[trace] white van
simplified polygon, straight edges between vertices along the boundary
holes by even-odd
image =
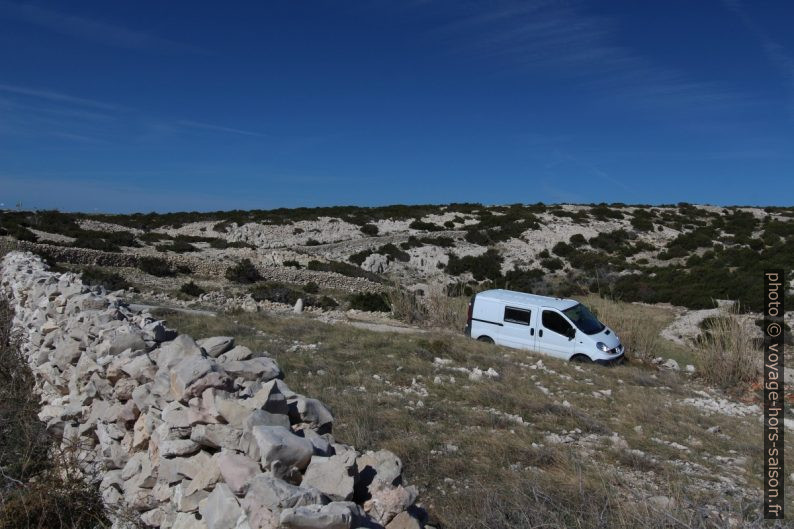
[[[571,299],[555,298],[499,289],[480,292],[472,297],[468,307],[468,317],[465,333],[472,338],[509,347],[536,351],[567,360],[612,364],[623,360],[624,348],[616,334],[601,322],[583,304]]]

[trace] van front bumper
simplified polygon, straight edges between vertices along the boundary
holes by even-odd
[[[606,359],[597,359],[593,361],[600,365],[607,366],[618,365],[626,362],[625,355],[626,354],[622,353],[620,355],[612,358]]]

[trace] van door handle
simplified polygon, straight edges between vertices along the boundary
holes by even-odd
[[[543,336],[543,330],[541,329],[539,329],[538,336],[541,337]]]
[[[531,328],[530,331],[530,335],[533,336],[534,336],[534,328]]]

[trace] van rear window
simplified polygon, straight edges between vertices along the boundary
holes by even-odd
[[[504,321],[523,325],[530,325],[531,319],[531,311],[527,310],[508,307],[506,307],[504,314]]]

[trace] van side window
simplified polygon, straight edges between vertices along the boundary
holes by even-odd
[[[504,314],[504,321],[524,325],[530,325],[531,319],[531,311],[516,308],[506,307]]]
[[[542,323],[544,328],[565,336],[574,328],[560,315],[554,311],[544,310],[542,314]]]

